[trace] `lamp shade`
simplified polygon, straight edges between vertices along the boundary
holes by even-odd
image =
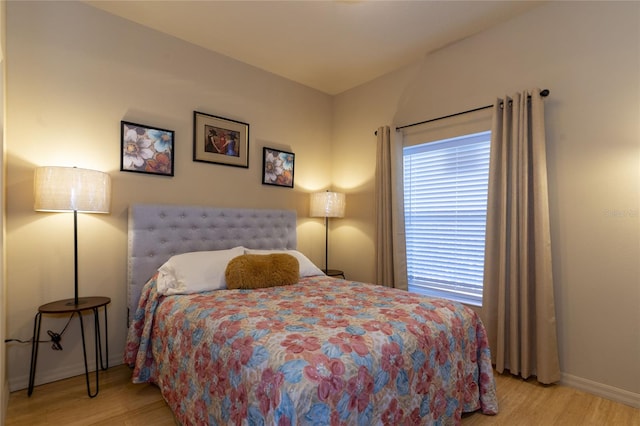
[[[37,167],[34,174],[34,211],[63,212],[74,211],[86,213],[109,213],[110,205],[110,176],[106,173],[93,170],[70,167]]]
[[[345,194],[341,193],[327,191],[325,192],[320,192],[311,194],[310,213],[310,217],[344,217],[345,207],[346,207]]]

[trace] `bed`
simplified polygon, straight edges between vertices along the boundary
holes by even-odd
[[[491,415],[498,411],[492,367],[485,330],[478,316],[469,308],[450,301],[429,298],[390,288],[325,276],[296,249],[296,212],[284,210],[226,209],[200,206],[132,205],[129,211],[128,297],[131,316],[124,362],[131,366],[133,383],[156,383],[178,422],[184,425],[404,425],[459,424],[463,413],[478,411]],[[214,256],[239,249],[261,256],[275,251],[296,257],[300,277],[295,283],[255,289],[206,289],[176,295],[167,290],[165,266],[184,256]],[[202,261],[190,269],[195,274]]]

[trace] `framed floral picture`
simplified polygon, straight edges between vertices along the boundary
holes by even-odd
[[[268,185],[273,185],[294,188],[294,166],[295,154],[277,149],[263,147],[263,176],[262,183]]]
[[[249,124],[204,113],[194,111],[194,151],[193,160],[196,161],[220,164],[224,165],[248,168],[249,152]]]
[[[120,170],[123,171],[172,176],[174,175],[174,131],[125,121],[121,121],[121,165]]]

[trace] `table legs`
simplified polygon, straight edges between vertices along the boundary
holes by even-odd
[[[103,360],[100,326],[98,308],[92,308],[94,316],[94,337],[95,359],[95,392],[91,391],[89,376],[83,318],[81,312],[73,312],[72,317],[77,313],[79,317],[81,331],[83,352],[87,393],[90,398],[94,398],[99,393],[99,369],[106,370],[108,367],[108,331],[107,310],[105,305],[104,310],[105,338],[105,359]],[[38,352],[38,346],[40,335],[42,313],[38,312],[35,317],[34,322],[30,371],[28,390],[28,397],[33,393]]]
[[[38,344],[40,333],[41,318],[41,314],[42,313],[38,312],[35,317],[34,322],[34,328],[32,340],[32,348],[30,368],[30,372],[28,390],[28,396],[30,396],[33,392],[37,359],[38,351]]]

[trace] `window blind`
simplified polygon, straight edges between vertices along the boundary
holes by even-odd
[[[412,146],[403,148],[405,221],[408,281],[409,291],[427,295],[446,298],[475,305],[482,305],[482,295],[487,196],[491,132],[484,132]]]

